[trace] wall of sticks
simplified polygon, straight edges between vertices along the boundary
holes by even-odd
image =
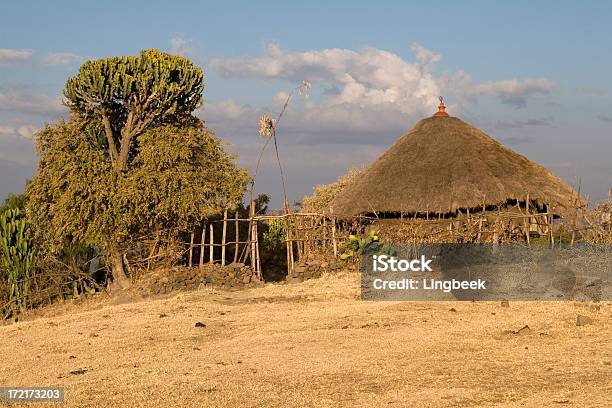
[[[477,213],[459,212],[455,217],[447,218],[434,214],[425,217],[407,216],[391,219],[380,218],[375,216],[337,217],[331,214],[288,212],[282,215],[255,215],[254,204],[250,206],[248,218],[240,218],[237,212],[230,216],[229,211],[225,210],[222,218],[206,222],[191,234],[188,246],[188,266],[201,266],[207,263],[243,263],[250,266],[262,280],[260,249],[260,233],[270,221],[282,222],[284,229],[284,241],[286,252],[288,273],[294,270],[296,264],[323,257],[339,257],[350,234],[360,235],[372,228],[376,229],[381,237],[387,242],[450,243],[458,242],[469,243],[498,243],[520,242],[530,245],[533,239],[553,245],[559,240],[572,244],[577,241],[612,244],[612,226],[610,222],[611,205],[604,205],[592,210],[580,205],[560,218],[555,210],[547,205],[544,212],[537,206],[531,205],[528,196],[521,207],[519,203],[514,207],[500,207],[493,211],[482,211]]]

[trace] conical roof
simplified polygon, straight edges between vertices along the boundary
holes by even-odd
[[[335,214],[348,216],[368,213],[397,212],[412,213],[453,212],[459,209],[476,209],[486,205],[504,204],[509,199],[525,200],[528,193],[531,200],[562,207],[569,208],[576,195],[568,185],[548,170],[504,146],[480,130],[455,117],[451,117],[443,112],[418,122],[412,130],[397,141],[334,199],[330,206]]]

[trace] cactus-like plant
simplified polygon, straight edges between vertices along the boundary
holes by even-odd
[[[387,244],[381,241],[376,230],[372,229],[368,233],[360,237],[353,234],[349,235],[349,240],[341,250],[340,259],[345,260],[357,257],[357,256],[367,254],[393,254],[394,252],[390,244]]]
[[[34,250],[29,235],[29,227],[27,221],[19,209],[7,209],[0,216],[0,258],[2,267],[7,273],[9,305],[10,310],[14,312],[17,310],[23,310],[27,305],[29,293],[29,283],[34,260]]]

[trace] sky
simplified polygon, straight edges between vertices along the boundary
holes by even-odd
[[[25,181],[33,176],[38,159],[34,147],[35,132],[67,115],[61,97],[66,80],[77,72],[79,65],[87,59],[136,54],[151,47],[186,57],[205,69],[204,106],[196,112],[252,173],[264,140],[258,134],[258,119],[264,112],[276,116],[289,95],[293,97],[278,127],[278,142],[291,203],[312,192],[314,185],[332,182],[353,166],[361,167],[375,160],[390,144],[436,110],[439,94],[445,97],[449,113],[477,127],[514,150],[543,165],[596,201],[604,200],[612,183],[612,38],[612,1],[516,1],[512,2],[466,1],[409,2],[405,1],[214,2],[200,1],[3,1],[0,17],[0,198],[23,191]],[[272,194],[272,207],[280,207],[283,192],[272,148],[265,152],[255,191]],[[313,84],[307,93],[293,92],[304,80]]]

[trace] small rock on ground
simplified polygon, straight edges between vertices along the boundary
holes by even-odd
[[[583,326],[587,325],[592,324],[593,320],[589,317],[584,315],[577,315],[576,322],[576,326]]]

